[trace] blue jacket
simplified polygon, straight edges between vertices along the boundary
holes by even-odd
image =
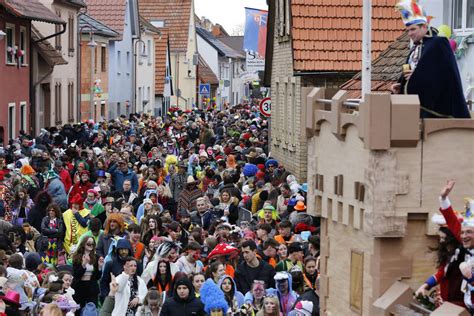
[[[128,172],[124,174],[121,170],[118,169],[116,164],[114,164],[110,167],[109,172],[112,176],[112,177],[114,184],[115,190],[120,191],[124,190],[123,189],[123,183],[126,179],[131,181],[132,191],[136,193],[138,192],[139,182],[138,184],[138,179],[135,173],[129,167]]]

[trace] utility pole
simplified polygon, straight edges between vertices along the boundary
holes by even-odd
[[[362,99],[364,99],[366,94],[371,93],[371,49],[372,13],[372,0],[363,0],[363,14],[362,37]]]

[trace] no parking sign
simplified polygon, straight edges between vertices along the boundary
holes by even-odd
[[[259,107],[261,114],[267,117],[270,117],[271,115],[271,98],[267,97],[267,98],[262,99],[259,105]]]

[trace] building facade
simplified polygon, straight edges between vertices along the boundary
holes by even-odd
[[[308,212],[321,217],[321,281],[320,303],[322,315],[388,315],[396,313],[396,304],[413,302],[413,291],[437,270],[435,253],[428,249],[436,245],[438,227],[430,219],[439,208],[438,194],[448,179],[456,178],[456,187],[450,196],[454,208],[462,209],[464,197],[472,193],[474,170],[474,163],[469,156],[462,157],[456,161],[456,168],[451,168],[452,161],[450,157],[457,148],[472,148],[472,139],[474,135],[474,120],[425,119],[422,125],[419,119],[420,107],[418,97],[414,95],[369,94],[358,111],[343,104],[350,97],[346,91],[340,91],[335,94],[327,88],[303,88],[307,101],[304,107],[306,115],[304,122],[308,144]],[[400,292],[399,281],[406,285]],[[459,315],[450,312],[439,315]],[[330,104],[319,101],[331,100]]]
[[[140,40],[135,41],[135,52],[134,54],[136,71],[135,72],[135,105],[134,112],[143,113],[155,113],[157,106],[161,107],[161,104],[156,106],[155,101],[155,37],[160,35],[160,31],[148,22],[144,18],[140,18]]]
[[[35,123],[37,115],[35,104],[35,88],[39,83],[35,77],[36,71],[40,66],[36,57],[38,49],[49,60],[55,60],[59,63],[61,58],[55,50],[48,52],[47,41],[35,31],[31,21],[49,26],[65,26],[65,22],[37,0],[27,1],[19,0],[0,3],[0,28],[2,35],[0,35],[0,84],[1,88],[0,95],[0,109],[3,114],[0,118],[0,136],[5,144],[10,139],[16,138],[22,130],[27,134],[35,134]],[[56,62],[52,62],[49,71],[53,69]]]
[[[118,33],[90,16],[86,14],[81,14],[79,18],[80,24],[80,68],[79,78],[81,83],[80,88],[80,118],[83,120],[91,120],[98,122],[108,119],[109,105],[109,52],[110,40],[118,36]]]
[[[165,76],[165,84],[157,83],[156,96],[164,102],[163,108],[167,108],[170,106],[177,106],[183,109],[191,109],[197,104],[197,77],[198,55],[195,25],[194,0],[188,0],[178,1],[169,6],[169,1],[165,0],[140,0],[139,3],[141,15],[154,26],[160,30],[162,38],[169,39],[169,49],[166,58],[166,67],[162,67],[161,63],[157,65],[157,73],[161,75],[166,72],[170,74]],[[165,44],[158,47],[166,48]],[[161,77],[154,80],[161,80]],[[170,104],[166,104],[168,99]]]
[[[269,11],[265,76],[265,85],[271,87],[272,109],[270,142],[272,155],[279,161],[303,183],[307,178],[307,146],[304,129],[301,124],[304,120],[306,114],[302,111],[305,101],[302,91],[305,87],[318,86],[336,89],[353,76],[361,69],[361,43],[362,35],[361,26],[362,4],[337,6],[331,0],[326,0],[316,3],[293,2],[288,0],[268,1]],[[393,8],[393,4],[388,4],[382,0],[377,0],[372,3],[379,8],[374,13],[374,18],[385,22],[373,24],[373,54],[374,58],[390,44],[402,32],[402,27],[399,23],[399,17]],[[326,10],[317,10],[322,6],[326,6]]]
[[[36,103],[41,105],[35,109],[39,110],[35,116],[37,120],[35,123],[37,133],[41,127],[55,126],[75,122],[79,119],[78,114],[77,94],[78,88],[78,44],[77,37],[78,15],[80,10],[85,7],[85,3],[81,1],[60,0],[56,1],[50,0],[39,0],[59,17],[66,21],[64,29],[59,25],[53,25],[34,22],[33,25],[37,28],[40,33],[46,36],[57,33],[57,35],[47,40],[61,54],[66,63],[56,65],[50,75],[42,80],[41,87],[36,92]]]
[[[114,0],[108,3],[97,0],[88,0],[88,15],[99,21],[115,31],[119,34],[110,40],[109,44],[108,65],[108,73],[109,77],[108,89],[109,93],[108,110],[108,117],[112,119],[122,115],[128,116],[133,110],[134,90],[134,44],[140,33],[139,26],[138,5],[137,0]]]

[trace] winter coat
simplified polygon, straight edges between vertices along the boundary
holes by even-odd
[[[234,280],[231,276],[227,275],[223,275],[219,280],[217,286],[222,290],[221,286],[223,282],[226,278],[230,278],[231,282],[232,280],[234,295],[233,300],[234,306],[230,306],[235,313],[244,303],[244,295],[239,291],[238,291]]]
[[[176,173],[171,177],[170,184],[170,189],[172,193],[173,199],[176,201],[178,201],[182,190],[184,189],[186,182],[186,175],[185,173],[179,174],[181,173]]]
[[[205,315],[204,309],[204,305],[199,298],[195,297],[194,289],[191,282],[187,278],[183,278],[178,280],[175,284],[172,297],[167,298],[162,308],[160,316],[178,316],[176,315],[184,316],[197,315],[195,316]],[[184,300],[179,297],[176,290],[179,285],[186,285],[189,289],[189,293],[188,298]]]
[[[122,190],[123,186],[123,182],[126,180],[130,180],[131,182],[132,191],[136,193],[138,192],[138,187],[139,187],[137,175],[130,169],[125,173],[118,169],[116,164],[115,164],[110,167],[109,172],[112,176],[115,190],[119,190],[118,191]]]
[[[49,227],[50,218],[51,217],[47,216],[43,218],[41,225],[41,234],[49,238],[57,238],[57,242],[60,249],[62,248],[62,241],[64,237],[65,232],[65,228],[63,220],[60,218],[56,218],[57,224],[58,229],[53,229]]]
[[[131,283],[129,280],[130,276],[124,272],[123,272],[115,279],[118,284],[118,289],[115,295],[115,305],[113,311],[111,315],[114,316],[121,316],[126,314],[127,308],[130,301],[131,289]],[[145,282],[141,278],[137,276],[138,284],[138,291],[137,296],[139,299],[139,304],[142,304],[145,297],[147,293],[147,288]]]
[[[46,188],[51,197],[53,201],[61,207],[61,208],[66,209],[68,208],[68,203],[67,196],[64,185],[60,179],[56,177],[57,178],[50,179],[48,183]]]
[[[110,272],[117,276],[123,272],[124,261],[118,256],[118,249],[128,249],[130,257],[132,254],[132,248],[130,242],[126,239],[120,239],[117,241],[117,245],[114,251],[114,255],[111,261],[106,262],[103,268],[102,276],[100,279],[100,294],[101,298],[105,298],[109,292],[109,285],[111,281]]]

